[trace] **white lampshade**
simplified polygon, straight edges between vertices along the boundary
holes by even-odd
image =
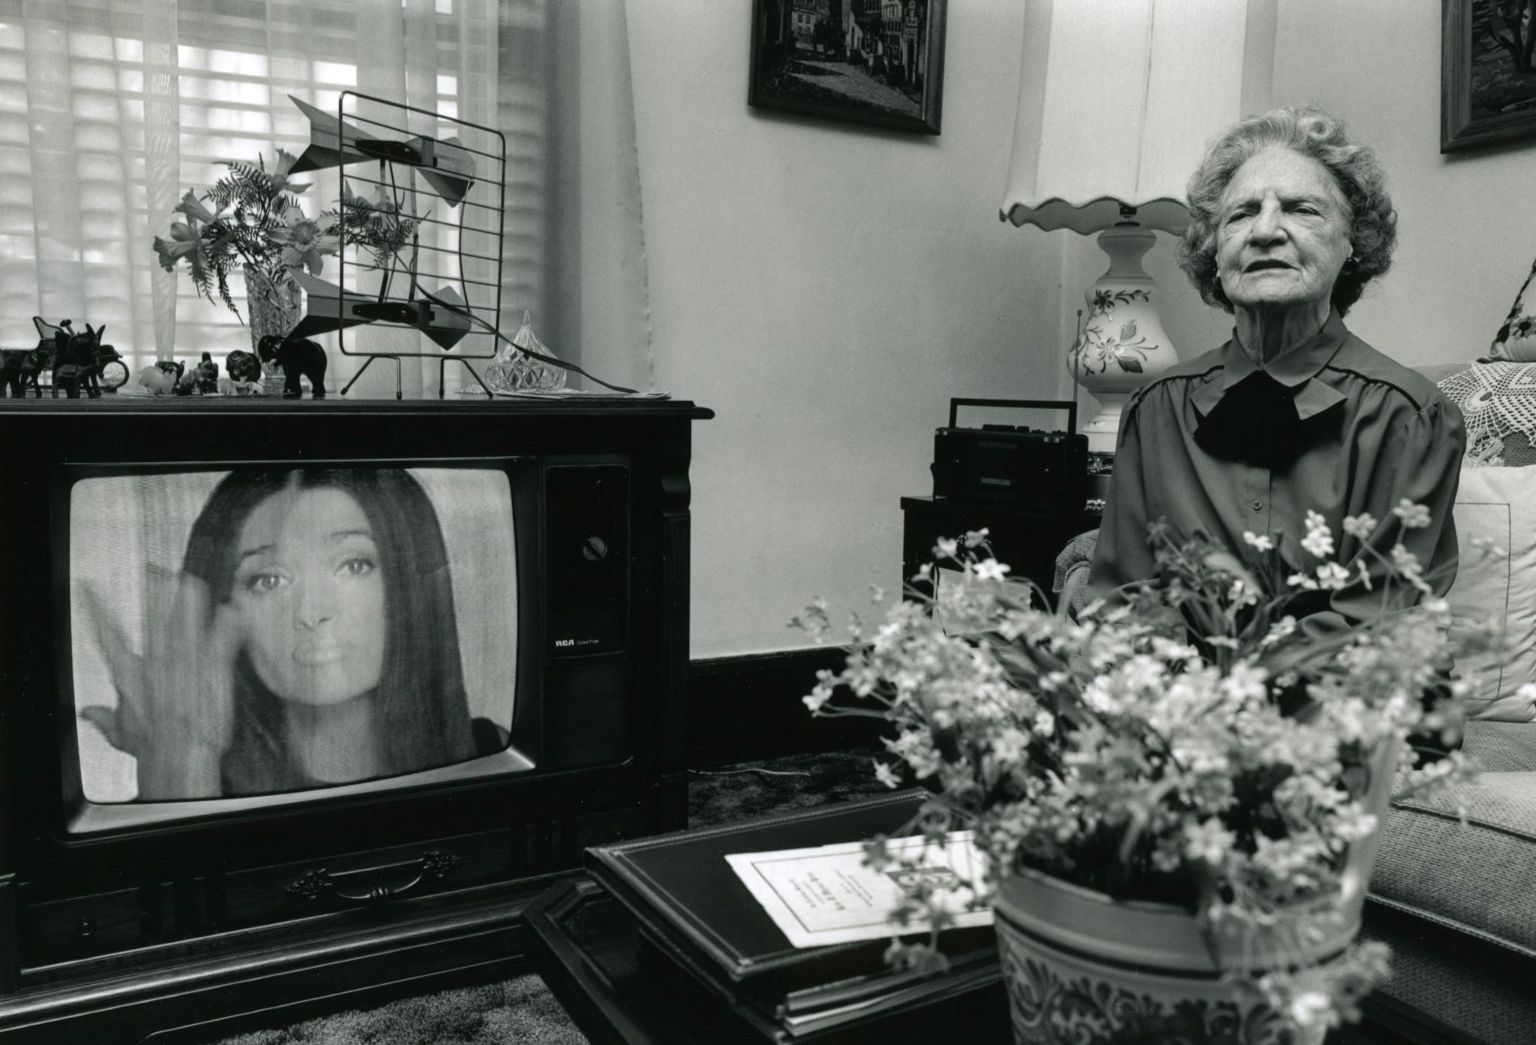
[[[1120,219],[1120,205],[1135,207],[1141,225],[1180,233],[1186,225],[1185,184],[1213,137],[1242,116],[1271,107],[1276,0],[1030,0],[1027,8],[1019,101],[1004,216],[1018,225],[1032,223],[1046,229],[1067,228],[1085,234],[1110,227]]]
[[[1094,451],[1113,452],[1121,405],[1129,393],[1178,361],[1157,317],[1157,289],[1138,261],[1154,241],[1153,228],[1179,234],[1188,226],[1184,187],[1213,138],[1243,116],[1270,108],[1277,0],[1029,0],[1013,150],[1002,217],[1020,226],[1029,223],[1047,230],[1066,228],[1081,234],[1104,232],[1099,241],[1111,258],[1109,269],[1085,294],[1087,309],[1070,357],[1074,378],[1100,401],[1101,412],[1083,428]]]

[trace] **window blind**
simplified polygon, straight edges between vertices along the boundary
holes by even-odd
[[[107,339],[137,368],[168,354],[192,363],[206,350],[219,360],[232,349],[249,347],[248,331],[223,305],[200,299],[186,273],[163,274],[150,244],[170,226],[173,205],[188,188],[201,192],[223,173],[222,160],[273,161],[276,145],[296,154],[308,143],[310,128],[289,94],[332,112],[342,90],[359,91],[497,128],[505,135],[507,155],[501,274],[503,329],[524,309],[547,312],[550,106],[545,68],[551,39],[543,0],[0,0],[0,346],[28,347],[36,341],[31,316],[107,325]],[[336,205],[338,177],[319,171],[300,203],[310,216]],[[436,367],[424,367],[420,381],[435,381]]]

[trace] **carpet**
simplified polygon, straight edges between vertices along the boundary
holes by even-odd
[[[507,1045],[585,1045],[586,1040],[536,974],[525,974],[482,986],[447,990],[398,1000],[370,1009],[341,1012],[281,1028],[256,1031],[209,1040],[208,1045]],[[694,773],[689,786],[690,825],[709,826],[881,792],[885,789],[873,779],[870,751],[798,756]]]
[[[286,1028],[258,1031],[220,1039],[221,1045],[285,1045],[304,1043],[319,1045],[508,1045],[513,1042],[534,1045],[586,1045],[587,1039],[580,1033],[537,975],[527,974],[493,984],[445,991],[395,1001],[373,1009],[348,1011],[307,1021]]]

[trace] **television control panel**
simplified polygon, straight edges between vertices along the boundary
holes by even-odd
[[[622,464],[552,465],[545,472],[546,514],[547,639],[550,656],[560,658],[619,652],[627,648],[628,540],[629,472]]]

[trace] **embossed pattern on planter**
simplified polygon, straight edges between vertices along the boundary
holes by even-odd
[[[1015,1041],[1020,1045],[1250,1045],[1311,1045],[1322,1042],[1322,1035],[1300,1037],[1289,1024],[1259,999],[1243,996],[1213,975],[1164,976],[1148,969],[1102,963],[1054,947],[1023,931],[1000,912],[997,925],[1004,981],[1009,994]]]

